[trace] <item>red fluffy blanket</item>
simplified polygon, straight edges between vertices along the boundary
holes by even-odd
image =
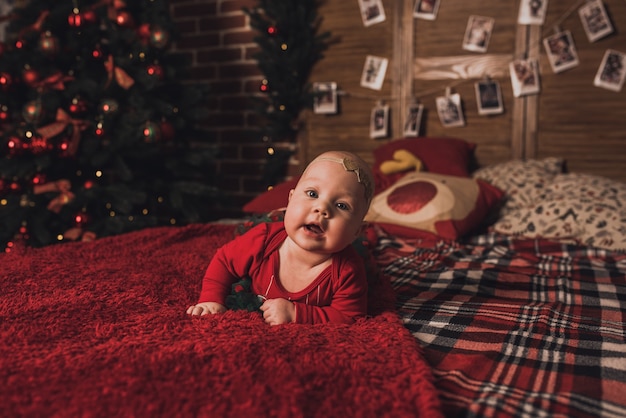
[[[413,336],[404,328],[395,313],[381,310],[353,325],[288,325],[269,327],[258,314],[231,310],[223,315],[189,318],[183,311],[199,294],[201,277],[215,249],[233,237],[234,227],[221,225],[194,225],[180,228],[155,228],[86,243],[63,244],[39,249],[17,249],[0,257],[0,410],[4,416],[45,417],[112,416],[222,417],[257,416],[296,417],[381,417],[386,416],[441,417],[440,406],[429,369]]]

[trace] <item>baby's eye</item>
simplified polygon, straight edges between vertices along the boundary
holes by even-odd
[[[336,206],[341,210],[348,210],[351,208],[345,203],[337,203]]]
[[[317,198],[318,196],[317,192],[313,190],[307,190],[306,192],[307,196],[313,198]]]

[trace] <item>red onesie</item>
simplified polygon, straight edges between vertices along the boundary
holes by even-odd
[[[204,275],[199,303],[212,301],[224,305],[233,283],[245,277],[250,277],[252,282],[252,291],[268,299],[283,298],[294,302],[296,309],[295,323],[312,324],[331,322],[336,323],[350,323],[367,313],[367,279],[363,260],[351,245],[340,252],[333,255],[332,262],[312,283],[300,292],[290,293],[283,288],[278,277],[280,259],[278,250],[287,236],[282,222],[261,223],[244,234],[236,238],[219,249],[210,263]]]

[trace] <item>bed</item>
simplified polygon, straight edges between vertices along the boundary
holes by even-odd
[[[151,416],[418,417],[538,417],[626,417],[626,207],[626,185],[608,179],[564,172],[564,161],[555,158],[508,162],[471,170],[471,158],[476,146],[455,138],[409,138],[390,142],[376,151],[374,166],[378,189],[360,245],[372,276],[369,316],[351,325],[306,325],[265,326],[257,312],[230,311],[222,315],[190,319],[183,311],[198,295],[202,273],[216,248],[255,223],[278,221],[286,193],[297,179],[286,181],[246,205],[251,217],[238,222],[153,228],[85,243],[71,243],[36,249],[20,247],[0,257],[0,339],[0,407],[9,416]]]

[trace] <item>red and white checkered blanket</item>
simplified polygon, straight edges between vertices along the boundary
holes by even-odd
[[[425,355],[433,370],[446,416],[499,417],[626,417],[626,254],[541,240],[517,240],[493,234],[475,237],[465,242],[402,240],[380,234],[375,251],[376,260],[383,273],[389,277],[397,294],[397,307],[408,328],[425,349]]]

